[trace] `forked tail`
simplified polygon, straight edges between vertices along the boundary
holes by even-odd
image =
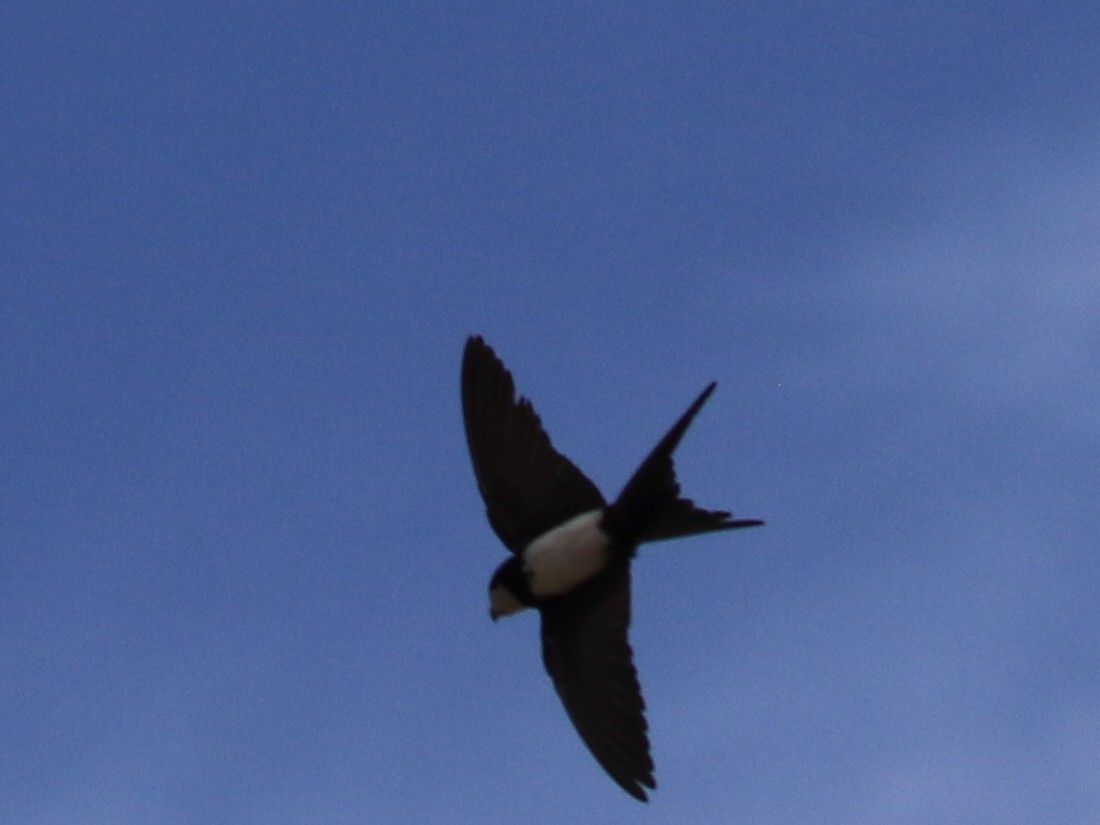
[[[713,382],[707,386],[650,453],[631,477],[610,509],[611,528],[628,541],[637,543],[669,539],[700,533],[757,526],[764,522],[754,519],[735,520],[728,511],[709,511],[698,507],[689,499],[681,497],[672,455],[695,416],[706,402],[716,387]]]

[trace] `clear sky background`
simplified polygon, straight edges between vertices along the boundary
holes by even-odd
[[[413,823],[1092,824],[1100,811],[1100,14],[1097,3],[146,3],[7,3],[0,18],[0,822],[11,825]],[[635,566],[634,646],[648,706],[659,787],[648,807],[629,799],[602,773],[573,732],[540,665],[534,615],[489,623],[485,584],[505,552],[487,526],[464,445],[458,394],[461,347],[477,331],[499,351],[556,441],[610,496],[708,380],[720,385],[677,454],[684,491],[702,504],[768,520],[765,529],[648,547]]]

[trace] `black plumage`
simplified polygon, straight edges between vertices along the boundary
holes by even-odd
[[[535,608],[540,612],[543,662],[572,723],[599,764],[627,792],[643,802],[655,784],[642,696],[627,635],[630,621],[630,565],[638,544],[707,532],[756,526],[764,522],[752,519],[734,520],[729,512],[703,510],[681,495],[671,454],[716,385],[708,385],[641,464],[610,506],[595,485],[567,458],[555,450],[529,400],[516,395],[513,379],[496,354],[479,336],[468,338],[462,365],[462,401],[466,434],[476,478],[492,529],[514,555],[500,566],[492,578],[489,589],[506,591],[516,604]],[[541,539],[577,517],[592,513],[593,552],[600,551],[598,568],[566,592],[538,597],[535,569],[528,552]]]

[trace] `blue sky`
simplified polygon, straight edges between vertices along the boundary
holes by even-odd
[[[24,825],[413,822],[1092,823],[1100,806],[1100,517],[1096,503],[1100,446],[1100,18],[1095,3],[146,4],[10,4],[0,15],[0,394],[0,822]],[[532,399],[556,443],[610,495],[708,380],[720,385],[677,454],[684,490],[702,504],[769,520],[762,530],[654,546],[636,564],[633,643],[647,701],[659,787],[648,807],[629,799],[602,774],[568,724],[539,662],[534,616],[490,624],[484,587],[504,552],[485,522],[462,437],[457,375],[464,337],[484,333]]]

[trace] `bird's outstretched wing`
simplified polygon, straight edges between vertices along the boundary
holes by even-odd
[[[461,391],[466,436],[479,489],[485,502],[489,522],[501,540],[512,552],[519,553],[531,540],[577,515],[602,507],[605,502],[597,487],[568,459],[555,450],[530,402],[524,397],[517,398],[512,377],[490,346],[477,335],[467,339],[462,366]]]
[[[541,606],[543,661],[573,725],[595,758],[615,782],[631,795],[644,802],[647,798],[645,788],[656,788],[644,713],[644,705],[627,635],[630,618],[630,582],[629,561],[624,561],[570,594]]]

